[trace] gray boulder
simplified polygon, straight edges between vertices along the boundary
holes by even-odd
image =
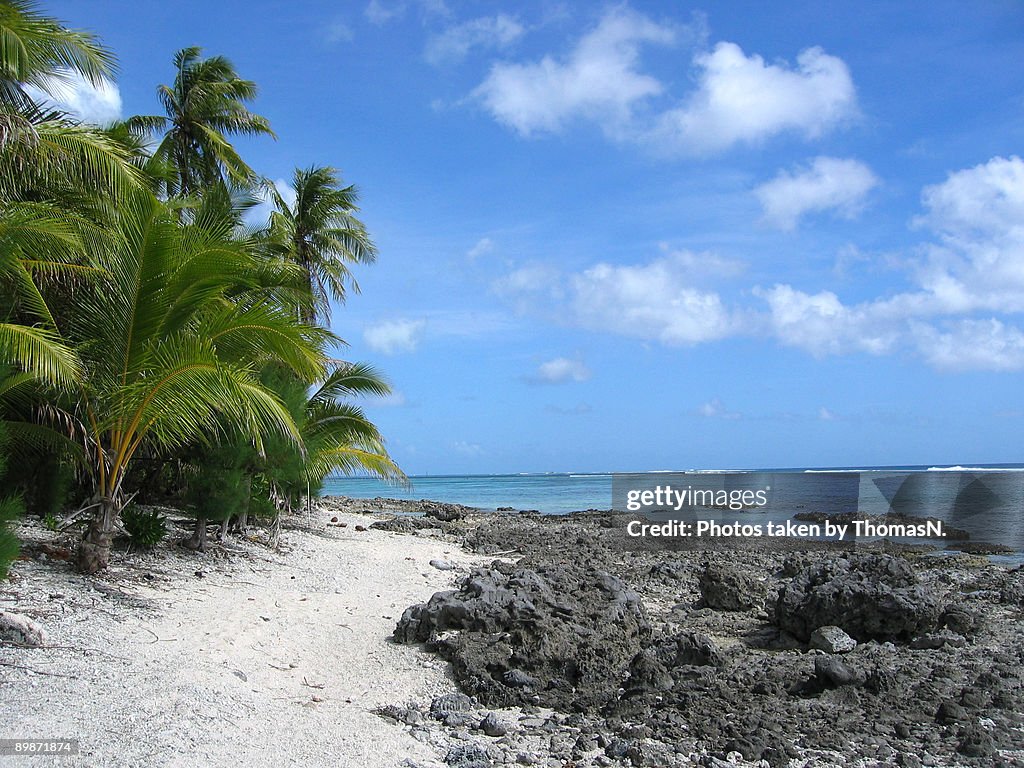
[[[906,640],[935,629],[943,610],[934,591],[918,583],[913,570],[905,560],[888,555],[855,555],[825,560],[803,569],[779,593],[775,608],[776,625],[806,642],[818,627],[836,626],[858,641],[876,640]]]
[[[828,625],[816,629],[812,632],[809,642],[810,646],[830,654],[838,654],[850,652],[856,648],[857,642],[838,626]]]
[[[596,708],[615,695],[618,681],[625,677],[629,664],[651,632],[640,598],[619,579],[605,572],[571,563],[537,565],[536,570],[497,563],[491,568],[474,568],[456,590],[436,593],[428,602],[407,608],[393,633],[396,641],[405,643],[426,642],[452,663],[454,676],[462,689],[490,707],[535,704],[566,710]]]
[[[729,611],[745,611],[759,606],[763,603],[764,591],[761,583],[749,574],[734,566],[720,563],[709,563],[701,575],[699,581],[702,598],[708,607]]]

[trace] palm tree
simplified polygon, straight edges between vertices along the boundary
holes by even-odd
[[[176,73],[173,85],[160,85],[157,92],[167,116],[137,116],[128,121],[136,131],[150,133],[162,130],[166,133],[153,156],[172,170],[167,186],[167,194],[185,197],[199,193],[202,188],[220,182],[227,182],[237,185],[251,185],[256,179],[254,172],[240,157],[227,138],[232,135],[268,135],[276,138],[266,118],[249,111],[244,104],[256,97],[257,87],[252,81],[241,79],[228,59],[222,56],[201,58],[201,47],[190,47],[178,51],[173,59]]]
[[[117,229],[109,234],[97,266],[103,270],[103,279],[76,298],[76,310],[59,328],[63,340],[81,359],[82,374],[74,399],[75,414],[87,429],[88,468],[95,485],[90,524],[79,550],[79,568],[90,573],[109,563],[111,535],[124,502],[123,482],[135,456],[143,446],[169,451],[210,436],[225,420],[260,448],[265,436],[278,433],[299,441],[297,426],[278,398],[258,381],[258,371],[271,362],[282,363],[302,377],[313,380],[324,371],[323,349],[336,338],[325,330],[298,323],[288,310],[262,299],[268,279],[266,265],[258,263],[244,243],[233,238],[234,222],[207,216],[183,225],[173,207],[141,189],[122,204]]]
[[[307,322],[318,320],[330,323],[330,298],[342,302],[345,298],[347,283],[358,293],[358,286],[349,269],[350,264],[375,262],[377,251],[363,224],[356,216],[358,195],[354,185],[343,186],[339,171],[330,167],[311,167],[295,170],[292,182],[295,198],[294,204],[289,204],[272,184],[269,189],[275,209],[270,218],[270,236],[279,253],[302,269],[306,277],[309,293],[313,299],[312,307],[300,307],[300,316]]]
[[[407,482],[406,476],[389,455],[385,447],[383,437],[375,425],[368,420],[360,407],[345,400],[349,398],[371,396],[382,397],[390,394],[391,388],[376,370],[366,364],[356,363],[341,363],[310,396],[307,402],[301,432],[306,452],[305,477],[309,489],[319,491],[325,478],[334,471],[346,474],[361,472],[401,483]]]
[[[99,43],[92,33],[68,29],[57,20],[44,16],[37,11],[37,4],[26,0],[3,0],[0,4],[0,101],[6,110],[23,110],[32,106],[33,102],[24,86],[29,85],[49,93],[57,82],[68,79],[73,73],[81,76],[94,85],[100,85],[103,79],[114,75],[115,61],[113,54]]]

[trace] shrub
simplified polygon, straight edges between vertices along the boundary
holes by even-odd
[[[126,509],[122,514],[124,526],[129,535],[133,545],[145,549],[151,549],[163,539],[167,533],[166,518],[159,514],[155,509],[145,510],[133,506]]]

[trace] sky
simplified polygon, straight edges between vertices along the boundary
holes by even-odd
[[[376,264],[355,268],[361,291],[334,309],[332,327],[348,344],[338,356],[376,365],[395,387],[389,399],[364,404],[407,474],[962,464],[1024,461],[1024,119],[1024,4],[1015,1],[843,2],[458,2],[454,0],[375,0],[352,2],[67,1],[43,3],[46,13],[98,34],[120,60],[117,81],[99,90],[75,87],[64,96],[67,107],[92,121],[159,112],[155,86],[171,82],[174,50],[191,45],[228,57],[261,91],[251,108],[269,118],[278,138],[235,142],[249,164],[283,188],[295,167],[334,165],[360,192],[360,213],[380,251]]]

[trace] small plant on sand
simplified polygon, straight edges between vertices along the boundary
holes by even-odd
[[[129,535],[133,546],[145,549],[151,549],[163,539],[167,533],[166,518],[159,514],[156,509],[143,510],[136,506],[131,506],[124,510],[122,517],[125,529]]]
[[[44,525],[47,530],[55,532],[59,530],[61,526],[61,521],[54,513],[50,512],[44,517],[43,522]]]

